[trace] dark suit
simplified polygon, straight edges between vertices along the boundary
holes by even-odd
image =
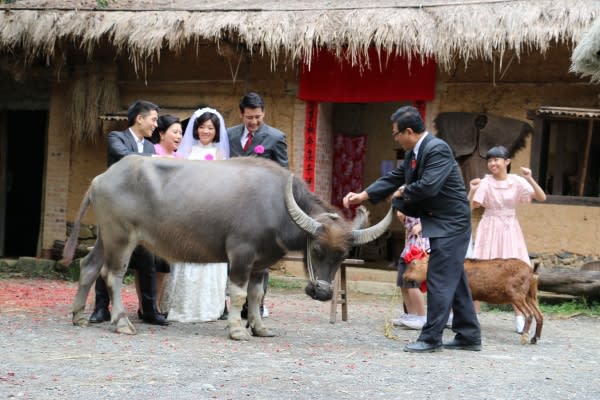
[[[256,156],[269,159],[274,161],[286,168],[288,167],[288,162],[287,145],[284,133],[277,129],[263,123],[254,134],[252,142],[247,151],[244,151],[241,143],[241,139],[243,135],[245,126],[241,124],[228,129],[228,134],[230,145],[230,153],[231,157],[246,156]],[[256,147],[260,145],[265,150],[261,153],[256,151]]]
[[[427,321],[422,330],[419,340],[434,344],[441,344],[443,331],[451,308],[454,312],[452,329],[457,333],[457,338],[473,344],[481,341],[480,329],[464,270],[464,259],[471,233],[470,210],[465,187],[460,170],[447,143],[428,133],[421,143],[415,169],[411,168],[411,160],[414,154],[412,150],[407,153],[403,164],[375,182],[365,189],[371,202],[376,203],[386,198],[401,186],[405,185],[402,199],[394,199],[393,204],[395,208],[421,219],[423,236],[430,238],[431,250],[427,280],[428,290]]]
[[[288,158],[286,138],[283,132],[264,123],[262,123],[259,128],[254,134],[250,147],[244,152],[241,141],[245,128],[244,124],[237,125],[227,130],[230,144],[230,157],[247,156],[255,156],[269,159],[276,162],[283,167],[288,168]],[[263,279],[263,288],[265,294],[268,286],[269,273],[267,269],[264,274]],[[261,152],[256,151],[258,145],[262,146]]]
[[[153,305],[156,293],[156,272],[154,262],[154,256],[142,246],[137,246],[132,253],[129,263],[129,267],[139,271],[139,280],[143,303],[147,302]],[[107,163],[108,167],[117,162],[122,158],[131,154],[150,156],[155,153],[154,146],[149,140],[145,139],[143,143],[143,153],[139,153],[137,144],[128,128],[126,131],[114,131],[109,133],[107,138],[108,146]],[[108,310],[109,300],[108,290],[104,280],[100,276],[96,281],[95,290],[96,296],[95,305],[95,309],[103,308]],[[143,305],[144,310],[148,309]]]

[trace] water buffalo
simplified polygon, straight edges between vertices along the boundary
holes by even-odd
[[[242,324],[240,313],[242,306],[248,296],[248,323],[254,336],[273,336],[272,332],[264,326],[259,311],[259,303],[263,295],[262,278],[264,270],[278,261],[289,251],[303,249],[306,269],[310,278],[306,291],[313,298],[324,301],[332,298],[332,282],[338,268],[352,246],[367,243],[384,233],[392,220],[391,210],[381,222],[368,228],[360,229],[342,218],[334,209],[308,190],[305,184],[285,169],[270,161],[256,158],[239,158],[223,161],[192,161],[134,156],[126,157],[95,178],[85,195],[76,221],[63,253],[64,261],[72,260],[81,219],[91,204],[94,208],[99,234],[94,248],[82,261],[78,290],[73,303],[73,324],[83,326],[88,324],[83,312],[88,292],[99,274],[105,279],[113,303],[112,322],[120,333],[135,334],[135,328],[125,314],[120,294],[122,282],[132,250],[140,243],[166,260],[198,263],[229,262],[229,290],[232,301],[228,320],[229,336],[237,340],[248,340],[250,336]]]

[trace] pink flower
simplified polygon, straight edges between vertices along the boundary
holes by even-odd
[[[213,160],[214,158],[215,157],[211,154],[206,154],[204,158],[206,160]]]
[[[254,150],[256,154],[263,154],[265,150],[264,146],[260,145],[257,145]]]

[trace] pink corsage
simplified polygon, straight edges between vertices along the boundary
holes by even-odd
[[[254,150],[256,154],[263,154],[265,150],[264,146],[260,145],[256,146]]]
[[[211,154],[206,154],[204,158],[206,160],[213,160],[214,158],[215,157]]]

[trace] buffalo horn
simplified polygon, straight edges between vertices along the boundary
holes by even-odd
[[[390,209],[384,218],[380,222],[373,226],[363,229],[357,230],[353,230],[352,234],[353,236],[353,245],[361,245],[370,242],[375,239],[382,235],[388,228],[392,221],[393,214],[393,210],[390,206]]]
[[[322,224],[309,216],[297,205],[293,195],[293,175],[290,174],[287,184],[286,183],[285,198],[286,206],[289,214],[296,224],[302,229],[314,237],[320,231]]]

